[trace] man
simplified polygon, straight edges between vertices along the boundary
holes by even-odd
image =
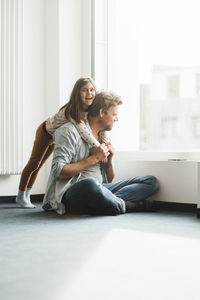
[[[112,144],[108,143],[103,143],[98,147],[92,147],[82,139],[74,125],[70,121],[55,131],[54,138],[55,147],[51,170],[43,205],[44,210],[54,209],[58,214],[68,213],[83,214],[114,215],[144,209],[147,202],[145,199],[157,191],[159,186],[157,179],[153,176],[149,175],[137,177],[116,183],[112,183],[115,174],[114,173],[113,161],[114,151]],[[97,140],[101,141],[102,132],[111,130],[114,124],[118,119],[118,106],[122,104],[120,97],[110,92],[102,91],[97,94],[95,99],[88,112],[88,121],[86,125]]]

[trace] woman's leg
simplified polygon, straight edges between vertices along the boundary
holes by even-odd
[[[31,189],[35,181],[39,171],[43,165],[52,153],[54,149],[54,144],[50,144],[48,148],[39,165],[37,169],[32,173],[28,183],[27,188]]]
[[[34,173],[34,180],[35,180],[39,171],[42,161],[44,164],[44,158],[46,154],[47,153],[48,153],[48,157],[46,159],[48,158],[51,153],[52,153],[53,149],[52,144],[53,146],[53,140],[49,138],[42,128],[42,123],[38,128],[36,132],[35,140],[30,158],[27,164],[23,170],[21,175],[19,187],[19,190],[23,191],[26,190],[27,186],[31,187],[33,187],[28,184],[31,179],[32,174]]]
[[[30,158],[27,164],[23,170],[21,175],[18,194],[16,198],[16,201],[21,207],[26,208],[34,208],[35,206],[31,203],[30,198],[30,194],[31,188],[34,182],[41,167],[52,152],[53,150],[53,140],[47,136],[42,127],[44,125],[42,124],[37,128],[34,144]],[[28,190],[27,188],[28,185]]]
[[[53,144],[51,145],[50,145],[43,158],[41,162],[39,167],[32,173],[28,183],[27,188],[25,191],[25,196],[28,202],[30,203],[31,200],[30,199],[31,190],[34,183],[37,177],[38,173],[40,169],[48,158],[52,153],[54,149],[54,144]]]

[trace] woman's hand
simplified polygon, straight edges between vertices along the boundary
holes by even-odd
[[[108,158],[107,156],[108,161],[111,161],[114,155],[115,151],[115,150],[112,144],[109,142],[110,143],[106,143],[106,145],[108,149],[109,153]]]
[[[106,143],[101,144],[99,147],[93,147],[91,150],[91,156],[94,156],[96,158],[97,162],[100,161],[107,161],[107,157],[110,155],[108,147],[104,144]]]
[[[113,146],[110,142],[105,144],[107,148],[107,157],[101,161],[104,163],[106,163],[111,162],[114,155],[114,153],[115,151]]]

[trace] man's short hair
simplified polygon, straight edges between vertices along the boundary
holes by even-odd
[[[109,91],[108,91],[103,90],[96,93],[96,96],[92,104],[88,109],[88,115],[91,116],[96,116],[100,113],[99,112],[101,108],[105,113],[109,110],[110,107],[115,106],[121,105],[123,103],[121,99],[121,97],[114,93]]]

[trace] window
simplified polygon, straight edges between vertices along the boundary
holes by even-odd
[[[196,86],[195,84],[196,94],[197,95],[199,96],[200,94],[200,73],[196,73],[195,76],[196,81],[195,82]]]
[[[199,139],[200,137],[200,116],[196,116],[192,117],[192,129],[193,135],[194,137]]]
[[[198,15],[199,7],[199,0],[182,0],[180,9],[180,0],[105,0],[99,1],[95,0],[95,37],[94,42],[95,56],[94,65],[97,88],[107,88],[120,94],[124,103],[120,109],[119,120],[112,132],[112,139],[118,150],[151,151],[189,151],[198,150],[198,133],[194,134],[194,130],[198,131],[197,119],[193,120],[193,126],[191,126],[191,120],[194,115],[200,119],[200,104],[197,97],[200,93],[200,41],[196,38],[200,24],[200,19]],[[194,85],[196,90],[194,94]]]
[[[174,138],[177,136],[177,118],[175,117],[169,117],[167,118],[165,117],[161,119],[161,138],[165,139]]]
[[[177,75],[173,76],[168,76],[167,81],[168,79],[168,87],[167,85],[168,91],[168,97],[170,98],[179,97],[179,76],[175,76]]]

